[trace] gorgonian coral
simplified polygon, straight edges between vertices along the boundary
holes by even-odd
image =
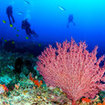
[[[78,46],[75,41],[72,38],[70,43],[66,41],[62,43],[64,44],[58,43],[56,43],[57,47],[58,48],[52,48],[52,46],[50,44],[48,49],[47,47],[38,58],[39,60],[37,63],[38,66],[37,69],[43,77],[45,82],[46,83],[53,86],[56,86],[62,89],[67,95],[69,99],[72,99],[72,104],[76,104],[74,103],[83,96],[87,97],[94,98],[97,93],[101,90],[103,90],[105,89],[105,85],[100,83],[100,79],[105,80],[103,76],[103,75],[105,71],[105,66],[101,67],[99,66],[100,62],[104,59],[104,56],[103,56],[98,59],[97,58],[96,56],[97,52],[97,45],[95,48],[91,53],[86,49],[87,47],[85,43],[86,42],[80,42]]]

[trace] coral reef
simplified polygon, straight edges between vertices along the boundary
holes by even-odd
[[[71,43],[67,43],[67,41],[62,44],[57,43],[58,48],[56,49],[51,47],[44,51],[40,57],[39,62],[35,57],[34,55],[27,53],[22,54],[20,53],[7,52],[4,50],[0,50],[0,101],[0,105],[24,105],[22,104],[29,105],[70,105],[74,104],[85,105],[97,105],[97,104],[101,105],[105,103],[105,91],[100,91],[104,89],[104,84],[100,84],[99,80],[104,82],[105,78],[103,75],[102,77],[104,70],[104,66],[101,68],[99,65],[104,56],[98,59],[96,58],[96,54],[97,46],[90,54],[86,49],[86,44],[81,42],[80,41],[79,47],[72,39]],[[17,73],[14,71],[16,67],[16,60],[21,57],[22,57],[23,63],[21,67],[20,65],[21,73]],[[95,92],[100,92],[92,99],[88,97],[89,95],[93,96],[97,93]],[[38,72],[37,68],[41,68],[40,73]],[[45,80],[49,79],[49,83]],[[38,61],[38,65],[36,65],[37,60]],[[92,90],[97,89],[94,91]],[[86,90],[83,89],[86,88]],[[44,76],[44,81],[43,79]],[[47,87],[46,85],[47,82]]]
[[[43,77],[46,84],[49,85],[56,87],[56,86],[60,88],[67,94],[68,98],[72,100],[72,104],[75,105],[77,100],[79,100],[82,96],[87,97],[94,98],[100,91],[105,89],[105,84],[101,84],[100,81],[101,80],[105,80],[105,76],[104,78],[103,75],[105,71],[105,65],[102,67],[99,66],[100,62],[104,59],[104,56],[103,56],[98,59],[97,58],[96,56],[98,47],[96,46],[94,50],[93,50],[90,54],[88,50],[86,50],[87,46],[85,43],[86,42],[80,42],[78,46],[75,41],[72,39],[71,38],[71,43],[66,41],[62,44],[60,43],[56,43],[57,47],[58,48],[52,48],[52,46],[50,44],[48,49],[47,47],[38,58],[39,60],[37,63],[38,66],[37,69],[39,72]]]
[[[36,77],[35,78],[33,77],[36,81],[37,78],[37,82],[39,79],[39,81],[43,79],[43,78],[39,73],[36,68],[36,63],[35,65],[36,58],[31,56],[31,59],[30,57],[30,55],[24,53],[24,57],[22,54],[18,53],[14,53],[2,51],[0,51],[0,84],[0,105],[33,105],[60,105],[58,104],[65,105],[69,105],[70,102],[66,96],[65,93],[62,92],[61,89],[60,89],[56,87],[47,87],[45,83],[43,81],[43,83],[39,88],[34,82],[30,80],[29,76],[27,76],[23,74],[24,72],[20,73],[20,79],[17,74],[13,72],[15,67],[15,63],[16,59],[22,56],[24,61],[30,58],[30,61],[32,58],[33,60],[34,73],[36,70],[37,72],[37,77],[36,75],[32,75]],[[23,65],[22,71],[25,71],[29,68],[25,67],[27,65]],[[8,87],[8,92],[5,88],[6,85],[7,89]],[[5,84],[5,86],[4,86],[3,84]]]

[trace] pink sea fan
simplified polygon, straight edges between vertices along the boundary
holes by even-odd
[[[103,90],[105,89],[105,85],[100,83],[100,80],[104,80],[102,78],[105,71],[105,66],[101,67],[99,66],[100,62],[104,59],[104,56],[103,56],[98,59],[97,58],[96,56],[98,47],[96,46],[94,50],[90,53],[86,50],[87,46],[86,46],[85,42],[80,42],[78,46],[75,41],[72,39],[71,38],[71,43],[66,41],[62,44],[60,43],[56,43],[57,47],[58,48],[52,48],[52,46],[50,44],[48,49],[47,47],[38,58],[39,60],[37,63],[37,69],[43,77],[46,84],[48,84],[52,86],[56,86],[60,88],[67,94],[68,98],[72,100],[73,104],[75,104],[75,102],[83,96],[87,97],[94,98],[97,93],[101,90]]]

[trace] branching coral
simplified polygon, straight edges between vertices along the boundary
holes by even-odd
[[[78,46],[75,41],[72,39],[71,38],[71,43],[66,41],[62,44],[60,43],[56,43],[57,47],[58,48],[52,48],[52,46],[50,44],[48,49],[47,47],[38,58],[39,60],[37,63],[38,67],[37,68],[42,76],[43,76],[45,82],[50,85],[60,87],[67,95],[69,99],[72,99],[72,104],[76,105],[75,104],[75,102],[83,96],[87,97],[94,98],[97,93],[101,90],[103,90],[105,89],[105,85],[100,83],[100,80],[103,79],[102,77],[105,71],[105,64],[101,69],[99,65],[100,63],[104,58],[104,56],[103,56],[98,59],[97,58],[96,56],[98,47],[96,46],[94,50],[93,50],[90,54],[88,50],[86,50],[87,46],[85,43],[86,42],[80,42]]]

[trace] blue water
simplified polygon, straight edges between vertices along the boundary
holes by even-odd
[[[103,0],[0,0],[0,37],[3,41],[6,40],[13,40],[16,42],[27,42],[32,43],[30,42],[37,43],[45,42],[50,43],[55,43],[56,41],[61,42],[67,40],[65,39],[70,40],[72,36],[77,43],[81,40],[82,41],[86,41],[88,48],[91,51],[97,44],[99,47],[98,52],[100,56],[105,53],[105,1]],[[24,30],[21,29],[21,24],[22,20],[26,19],[27,17],[29,24],[30,22],[31,27],[39,36],[40,37],[36,38],[32,36],[32,38],[27,40],[26,37],[27,35]],[[10,5],[12,5],[13,9],[13,15],[15,19],[15,22],[11,28],[9,25],[9,21],[6,12],[6,8]],[[69,28],[66,27],[68,22],[68,18],[69,14],[73,14],[73,21],[74,21],[76,25],[74,25],[71,23],[69,24]],[[3,23],[3,20],[7,21],[5,22],[7,23]],[[18,38],[16,35],[17,33],[19,36]],[[16,29],[12,28],[16,26]],[[19,31],[16,30],[18,29]]]

